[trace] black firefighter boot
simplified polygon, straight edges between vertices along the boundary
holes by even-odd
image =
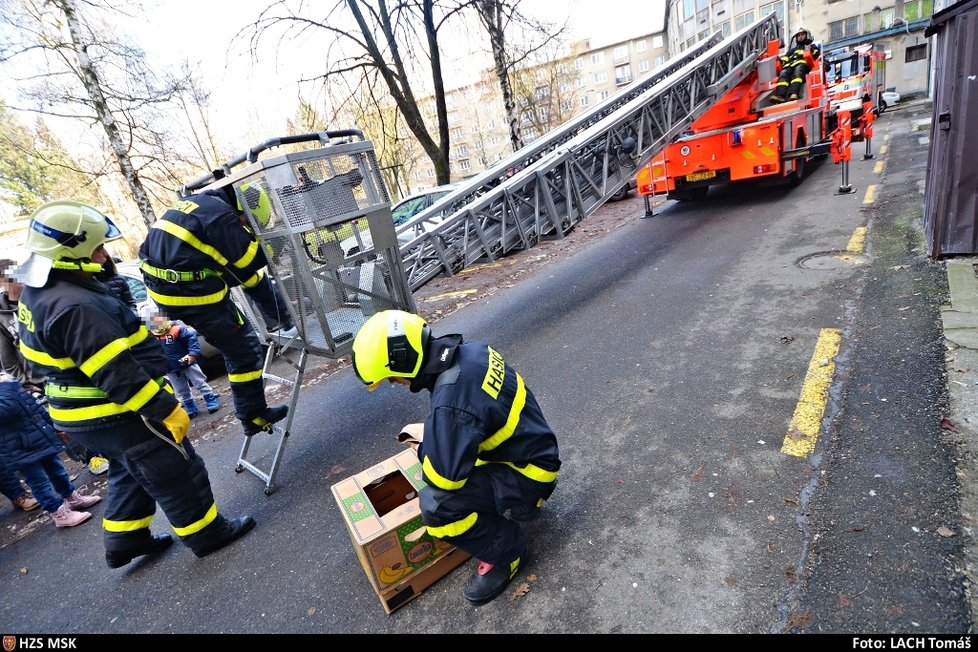
[[[283,405],[272,407],[268,407],[261,415],[250,418],[243,421],[244,431],[245,436],[250,437],[262,431],[271,431],[273,424],[285,418],[288,413],[288,406]]]
[[[128,564],[137,557],[151,555],[155,555],[165,550],[172,544],[173,540],[171,536],[167,534],[161,534],[159,535],[152,535],[137,545],[131,546],[116,550],[106,550],[105,557],[106,561],[109,568],[118,568]]]
[[[229,545],[253,529],[255,525],[254,519],[249,516],[245,516],[230,520],[219,515],[217,519],[201,532],[202,538],[198,541],[186,542],[198,558],[203,558]]]
[[[524,568],[528,561],[528,552],[507,565],[494,565],[480,561],[476,571],[466,583],[463,589],[463,596],[474,605],[481,605],[491,601],[503,593],[520,568]]]

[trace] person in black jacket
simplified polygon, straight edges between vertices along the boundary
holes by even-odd
[[[267,406],[263,378],[264,355],[259,338],[251,324],[231,299],[230,287],[241,286],[250,298],[260,305],[265,316],[276,315],[278,322],[268,328],[293,335],[297,332],[292,318],[265,271],[267,261],[263,247],[255,236],[241,221],[243,210],[231,185],[184,197],[153,224],[139,250],[140,266],[149,294],[169,319],[178,320],[192,327],[223,354],[236,414],[242,422],[245,436],[271,430],[273,424],[287,417],[288,405]],[[255,185],[245,184],[242,191],[253,215],[267,222],[271,214],[270,200],[264,190]]]
[[[772,103],[781,103],[798,99],[807,75],[811,69],[806,54],[806,50],[813,61],[817,61],[820,56],[821,49],[813,40],[809,31],[804,27],[799,27],[793,37],[791,44],[779,58],[781,69],[775,88],[769,99]]]
[[[109,257],[102,243],[121,235],[112,221],[93,207],[62,199],[41,206],[32,213],[26,245],[31,255],[13,271],[25,285],[18,314],[21,350],[31,365],[45,374],[48,409],[55,426],[89,449],[99,451],[111,460],[108,475],[109,489],[103,523],[106,564],[111,568],[123,567],[137,557],[161,553],[173,542],[168,534],[151,535],[150,526],[158,504],[178,537],[197,557],[205,557],[237,540],[256,525],[250,515],[230,520],[218,510],[205,465],[186,435],[191,421],[165,380],[166,358],[161,345],[140,320],[94,277]]]
[[[126,305],[136,313],[138,313],[137,305],[128,283],[124,277],[119,274],[116,267],[116,263],[121,262],[121,258],[109,257],[103,267],[102,271],[94,276],[104,284]]]
[[[423,436],[417,450],[426,484],[419,492],[422,515],[428,533],[467,552],[480,560],[476,571],[467,582],[462,593],[470,603],[485,604],[500,595],[519,570],[527,565],[529,554],[527,535],[517,522],[533,520],[554,489],[561,464],[556,438],[535,398],[518,373],[506,363],[501,354],[484,342],[465,342],[457,333],[435,338],[422,317],[408,312],[389,310],[373,314],[358,331],[353,344],[352,360],[355,373],[372,391],[385,380],[409,386],[412,393],[427,389],[431,394],[431,412],[425,421]]]

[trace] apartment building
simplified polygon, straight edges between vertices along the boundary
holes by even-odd
[[[667,33],[670,52],[679,53],[718,30],[727,36],[762,17],[774,13],[782,24],[786,41],[799,26],[805,26],[823,46],[824,51],[867,43],[877,44],[887,52],[886,71],[886,86],[905,95],[928,94],[930,90],[930,56],[928,40],[923,34],[933,12],[933,0],[777,0],[773,2],[766,0],[668,0],[667,17]]]
[[[588,39],[573,42],[565,52],[542,56],[511,75],[517,108],[518,128],[523,144],[528,144],[572,118],[591,109],[615,93],[664,64],[669,57],[665,33],[655,32],[600,45]],[[498,82],[491,70],[484,70],[479,79],[467,85],[445,92],[451,141],[451,168],[453,181],[460,181],[475,176],[508,157],[513,151],[508,123]],[[418,149],[402,164],[409,169],[407,175],[410,193],[436,185],[434,168]],[[435,124],[434,98],[424,98],[422,106],[429,124]]]

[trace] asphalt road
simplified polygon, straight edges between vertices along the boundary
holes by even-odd
[[[724,633],[840,632],[967,633],[972,626],[960,564],[963,554],[954,449],[939,427],[947,401],[939,307],[946,297],[942,267],[925,258],[919,230],[928,132],[915,130],[915,120],[929,116],[929,106],[909,105],[886,112],[877,124],[876,159],[864,162],[860,144],[849,169],[853,194],[838,194],[842,170],[829,161],[813,167],[800,187],[730,187],[697,204],[665,204],[653,218],[635,220],[435,321],[434,331],[487,340],[522,373],[558,434],[563,462],[558,487],[539,520],[528,525],[534,560],[518,581],[527,586],[476,609],[460,593],[476,562],[469,561],[392,615],[386,615],[358,564],[330,485],[400,451],[393,438],[402,424],[424,419],[428,398],[392,385],[368,394],[348,369],[316,376],[302,391],[276,491],[267,497],[257,477],[233,471],[241,440],[218,436],[198,439],[223,513],[254,515],[259,526],[242,541],[202,561],[177,544],[159,558],[116,571],[106,569],[97,526],[58,531],[48,522],[0,548],[4,595],[0,620],[13,633]],[[805,458],[780,452],[822,330],[839,329],[841,346],[815,451]],[[843,255],[859,227],[868,227],[866,253]],[[169,530],[161,515],[153,529]]]

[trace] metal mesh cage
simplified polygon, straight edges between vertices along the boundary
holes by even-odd
[[[380,175],[371,144],[365,141],[335,145],[258,161],[233,177],[231,181],[240,198],[244,196],[241,186],[262,188],[270,198],[271,214],[266,220],[245,201],[241,203],[252,227],[264,245],[272,279],[282,292],[306,349],[315,354],[335,358],[349,353],[355,333],[373,313],[388,309],[416,310],[403,270],[390,210],[389,196]],[[234,295],[252,320],[267,336],[267,327],[279,317],[265,314],[237,287]]]

